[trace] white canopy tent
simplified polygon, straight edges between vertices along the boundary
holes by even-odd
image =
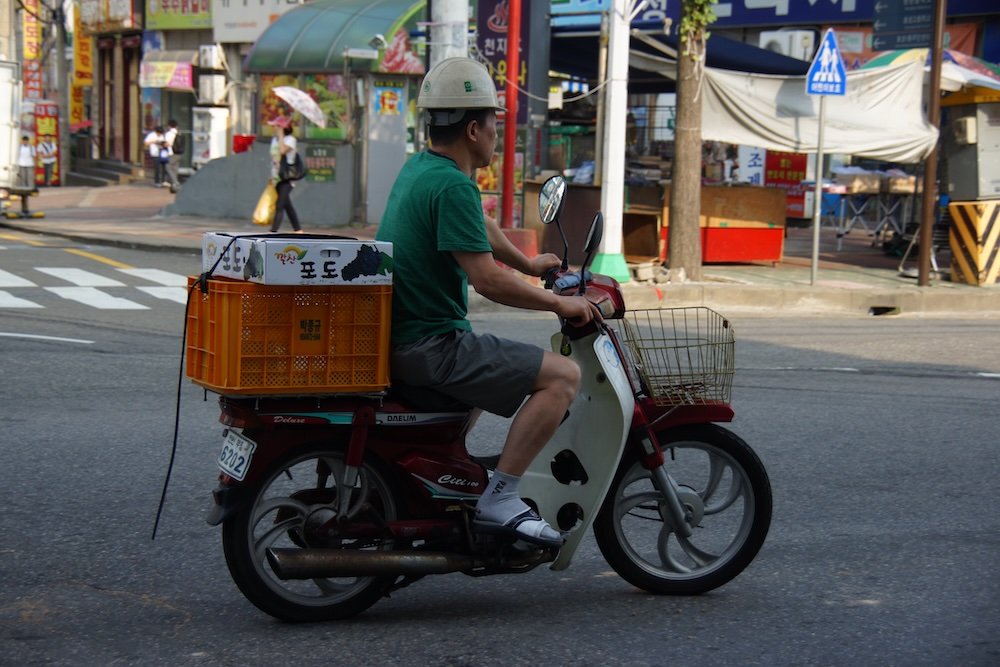
[[[927,121],[922,94],[924,75],[922,62],[910,62],[898,66],[848,72],[845,96],[829,96],[826,103],[824,138],[824,153],[848,154],[901,163],[919,162],[928,156],[936,144],[938,130]],[[798,153],[816,153],[818,138],[819,97],[805,94],[805,77],[758,75],[707,68],[703,86],[702,134],[704,139]]]

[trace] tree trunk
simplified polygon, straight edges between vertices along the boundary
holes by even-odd
[[[672,280],[685,280],[700,281],[702,277],[702,255],[699,222],[701,191],[702,146],[701,137],[701,97],[698,93],[698,68],[690,56],[683,55],[684,46],[680,47],[678,55],[677,72],[677,103],[669,221],[669,251],[668,264]]]

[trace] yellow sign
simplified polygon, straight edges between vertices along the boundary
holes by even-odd
[[[84,92],[84,87],[77,85],[72,85],[70,89],[69,108],[69,123],[70,131],[75,132],[82,128],[87,126],[85,115]]]
[[[40,4],[39,0],[23,0],[22,23],[23,49],[23,60],[39,60],[42,55],[42,23],[38,20]]]
[[[74,62],[72,81],[73,86],[93,86],[93,54],[94,40],[90,33],[85,34],[80,11],[75,11],[74,16],[73,48]]]

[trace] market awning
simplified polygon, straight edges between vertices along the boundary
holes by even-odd
[[[676,55],[679,44],[676,36],[663,34],[662,25],[633,23],[630,51],[628,91],[634,94],[669,92],[675,91]],[[804,75],[808,70],[810,63],[722,36],[712,34],[707,42],[706,55],[707,66],[725,70],[776,75]],[[553,27],[551,42],[550,69],[592,81],[596,81],[598,73],[599,34],[591,28],[571,27]]]
[[[185,92],[194,92],[193,68],[197,60],[198,52],[185,50],[159,50],[149,52],[144,55],[140,67],[139,86],[143,88],[160,88]]]
[[[377,34],[388,40],[418,12],[423,13],[426,8],[426,0],[318,0],[287,12],[268,27],[256,42],[246,59],[245,70],[253,72],[278,73],[308,73],[337,72],[343,69],[345,51],[349,49],[370,50],[370,43]]]

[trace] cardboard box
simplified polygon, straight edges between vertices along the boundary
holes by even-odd
[[[870,193],[876,193],[880,192],[881,186],[881,178],[879,173],[860,173],[852,172],[850,173],[839,173],[835,174],[835,181],[846,186],[847,192],[851,194]]]
[[[207,271],[214,267],[213,277],[221,277],[271,285],[391,285],[393,270],[392,244],[387,242],[365,241],[329,235],[252,233],[234,234],[223,232],[208,232],[202,238],[202,270]]]
[[[916,176],[911,175],[905,176],[888,176],[881,179],[881,191],[885,193],[898,194],[911,194],[919,191]]]

